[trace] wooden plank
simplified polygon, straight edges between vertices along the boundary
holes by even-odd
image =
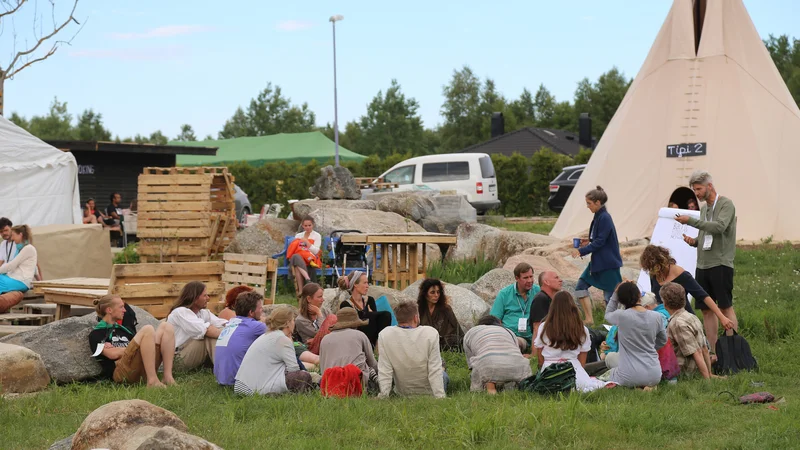
[[[343,243],[365,243],[369,244],[386,243],[419,243],[442,244],[457,244],[457,235],[437,233],[391,233],[352,234],[344,234],[340,237]]]
[[[273,269],[272,271],[271,269],[271,292],[269,300],[269,304],[274,304],[276,296],[277,278],[277,271]],[[277,261],[273,259],[269,261],[277,263]]]
[[[43,289],[47,287],[58,288],[56,287],[85,289],[102,288],[108,287],[109,279],[103,278],[67,278],[63,279],[58,279],[38,281],[33,282],[33,292],[41,296],[44,293]]]
[[[167,215],[167,217],[156,219],[149,219],[145,221],[139,221],[138,230],[147,229],[174,228],[200,228],[202,227],[209,228],[209,219],[179,220],[173,219]]]
[[[107,288],[101,289],[91,289],[69,288],[43,288],[46,300],[48,294],[55,294],[65,296],[77,297],[98,298],[109,293]]]
[[[160,201],[209,201],[209,194],[204,192],[196,193],[142,193],[140,191],[137,197],[140,206],[143,202]]]
[[[167,257],[179,255],[189,257],[193,256],[200,257],[207,257],[208,253],[208,249],[207,245],[192,245],[187,242],[180,242],[180,244],[174,240],[165,240],[158,242],[152,242],[144,243],[140,240],[140,246],[138,252],[140,256],[145,256],[152,257],[153,261],[157,261],[160,256]]]
[[[138,205],[139,211],[149,212],[166,211],[164,212],[173,211],[187,211],[191,212],[196,211],[209,211],[213,208],[211,202],[207,201],[180,201],[176,202],[168,201],[163,202],[151,202],[141,203]]]
[[[143,305],[142,308],[147,311],[157,319],[162,319],[166,318],[169,314],[171,310],[172,305],[170,302],[169,304],[155,305]]]
[[[222,281],[231,283],[246,284],[252,284],[262,286],[266,286],[266,276],[260,276],[262,277],[241,274],[226,273],[222,275]]]
[[[224,268],[225,272],[245,273],[255,275],[266,275],[268,271],[266,265],[252,265],[236,264],[232,262],[226,262]]]
[[[265,291],[266,289],[267,288],[263,285],[259,286],[250,286],[253,290],[254,291],[262,295],[262,297],[266,297]],[[228,291],[233,288],[237,286],[241,286],[241,284],[239,283],[227,283],[226,286],[226,291]]]
[[[57,321],[71,316],[71,305],[67,304],[57,304],[55,316],[55,320]]]
[[[210,186],[213,180],[214,176],[209,174],[170,175],[153,175],[143,174],[138,176],[138,185],[147,185],[151,186],[156,185],[201,185],[205,184]]]
[[[207,227],[205,228],[202,227],[198,228],[153,228],[137,229],[137,237],[142,238],[206,238],[213,235]]]
[[[209,221],[212,213],[209,211],[196,211],[176,212],[156,211],[152,212],[148,211],[139,211],[137,214],[138,227],[141,228],[146,221],[155,220],[200,220]]]
[[[159,275],[157,276],[174,275],[209,275],[207,274],[221,275],[224,270],[224,263],[219,261],[212,262],[177,263],[165,265],[163,264],[114,264],[112,272],[118,278],[125,277],[146,276]]]
[[[174,283],[128,283],[116,285],[112,289],[112,293],[119,295],[127,301],[129,299],[159,297],[168,297],[174,299],[178,297],[182,289],[188,283],[182,282],[176,282]],[[211,281],[206,283],[208,295],[219,295],[224,293],[224,283],[220,281]]]
[[[173,193],[171,194],[184,193],[200,193],[205,194],[207,199],[210,189],[210,184],[180,185],[152,185],[140,184],[138,187],[138,196],[139,198],[144,194]]]
[[[271,258],[265,255],[244,254],[232,253],[223,253],[223,261],[249,262],[252,263],[267,263]]]

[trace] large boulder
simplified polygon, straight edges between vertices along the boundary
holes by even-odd
[[[435,216],[450,219],[458,219],[460,223],[465,222],[469,222],[473,223],[477,221],[477,213],[474,207],[468,201],[466,195],[460,194],[448,194],[440,191],[440,195],[433,196],[433,202],[436,208]]]
[[[449,248],[446,256],[447,260],[453,261],[464,260],[475,261],[480,255],[483,250],[482,245],[484,236],[488,234],[499,233],[501,230],[488,225],[477,223],[463,223],[457,227],[456,233],[457,237],[457,244]]]
[[[523,254],[528,254],[540,256],[548,256],[552,253],[557,252],[570,252],[573,248],[573,244],[571,240],[567,241],[561,241],[542,247],[533,247],[528,249],[523,252]]]
[[[381,211],[392,212],[398,214],[415,222],[417,222],[434,213],[435,209],[434,203],[432,199],[433,193],[429,192],[422,192],[413,191],[394,193],[384,196],[377,202],[377,209]]]
[[[557,251],[546,256],[546,259],[561,278],[572,279],[578,279],[582,273],[587,263],[587,259],[575,258],[569,253],[561,251]]]
[[[434,215],[429,215],[418,222],[426,231],[435,233],[454,234],[456,233],[458,228],[464,221],[458,217],[444,217],[436,214]]]
[[[325,209],[354,209],[377,210],[376,202],[369,200],[316,200],[310,199],[308,200],[302,200],[297,202],[292,205],[293,217],[300,221],[314,210]]]
[[[178,416],[169,411],[142,400],[124,400],[108,403],[98,408],[88,415],[74,435],[72,441],[72,450],[85,450],[99,448],[111,448],[123,450],[165,448],[203,450],[220,449],[216,445],[188,434],[188,428]]]
[[[519,264],[524,262],[532,266],[534,273],[534,277],[538,277],[538,274],[544,271],[557,271],[547,259],[548,258],[542,256],[526,255],[522,254],[511,257],[507,260],[503,267],[503,269],[513,272],[514,268]]]
[[[293,236],[297,233],[300,226],[300,222],[295,220],[281,219],[277,218],[267,218],[239,232],[233,241],[225,251],[229,253],[236,253],[260,255],[272,256],[283,251],[285,246],[285,236]]]
[[[485,274],[472,285],[471,290],[489,305],[492,306],[499,290],[511,284],[515,283],[515,278],[512,270],[508,270],[504,268],[498,268],[490,271]]]
[[[364,233],[392,233],[425,232],[425,229],[416,223],[397,214],[383,211],[338,209],[321,209],[310,212],[310,216],[315,220],[315,230],[325,237],[335,230],[358,230]],[[427,257],[429,261],[441,261],[442,252],[436,244],[427,244]]]
[[[50,382],[50,378],[42,360],[39,355],[27,348],[10,344],[0,344],[0,394],[36,392],[45,389]]]
[[[40,355],[47,371],[52,379],[59,383],[66,383],[91,379],[100,375],[101,371],[100,365],[92,358],[88,343],[88,337],[89,333],[97,323],[97,316],[94,312],[84,316],[67,318],[44,325],[35,329],[0,338],[0,343],[18,345],[27,348]],[[149,324],[157,328],[160,322],[146,311],[136,306],[132,306],[138,321],[139,328]]]
[[[544,247],[560,241],[558,239],[547,236],[527,232],[511,231],[503,230],[499,232],[485,234],[481,242],[480,247],[485,258],[495,261],[500,265],[504,264],[511,257],[522,254],[526,250],[533,247]]]
[[[357,200],[361,198],[361,192],[354,178],[349,170],[342,166],[326,166],[321,169],[321,174],[315,182],[314,186],[310,188],[310,194],[322,200],[337,199],[344,199]]]
[[[453,284],[443,283],[445,292],[449,302],[458,321],[465,331],[473,326],[479,318],[490,309],[486,302],[471,291]],[[402,291],[407,296],[416,296],[419,290],[422,280],[418,280]]]

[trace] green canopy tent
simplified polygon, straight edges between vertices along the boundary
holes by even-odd
[[[335,156],[335,144],[322,133],[317,131],[304,133],[282,134],[254,137],[244,137],[229,139],[185,142],[181,141],[172,141],[169,145],[212,147],[219,147],[215,156],[201,155],[178,155],[177,164],[181,166],[197,166],[224,165],[240,162],[245,162],[256,167],[269,163],[284,161],[288,163],[298,162],[307,163],[313,160],[323,164],[329,161],[333,161]],[[340,161],[363,161],[366,157],[339,146],[339,153]]]

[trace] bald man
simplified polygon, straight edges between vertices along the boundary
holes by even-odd
[[[562,289],[562,281],[557,273],[553,271],[544,271],[539,274],[538,281],[541,291],[534,297],[529,319],[530,326],[533,331],[533,337],[538,336],[538,329],[548,313],[553,296]],[[535,346],[533,351],[536,352]]]

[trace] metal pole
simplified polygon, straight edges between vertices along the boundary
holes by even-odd
[[[338,120],[337,89],[336,66],[336,49],[335,26],[335,21],[332,22],[333,28],[333,52],[334,74],[334,126],[335,148],[335,166],[339,166],[339,141]]]

